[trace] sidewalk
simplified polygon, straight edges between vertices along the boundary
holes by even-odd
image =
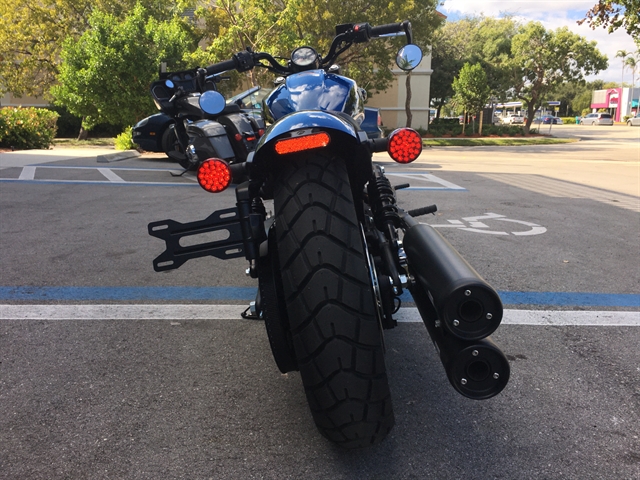
[[[0,152],[0,169],[46,163],[70,160],[79,158],[86,159],[94,159],[99,163],[107,163],[137,157],[141,154],[135,150],[118,151],[111,148],[55,148],[46,150],[44,149],[25,150],[10,152]]]

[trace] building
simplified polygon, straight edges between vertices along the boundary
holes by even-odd
[[[639,106],[640,88],[623,88],[619,87],[615,88],[602,90],[597,90],[592,93],[591,109],[594,113],[602,109],[608,111],[612,116],[616,122],[623,122],[625,116],[632,116],[639,112]]]
[[[15,97],[11,92],[7,92],[4,96],[0,97],[0,107],[6,107],[11,106],[16,107],[20,106],[27,107],[46,107],[50,105],[50,102],[45,101],[42,97]]]
[[[407,72],[403,71],[396,67],[392,71],[395,78],[391,85],[386,91],[378,93],[372,96],[367,106],[379,108],[384,126],[393,129],[405,126],[407,117],[405,108],[406,96],[406,80]],[[418,67],[411,72],[411,88],[412,96],[411,100],[412,128],[428,128],[430,117],[430,84],[432,71],[431,66],[431,54],[427,53]]]

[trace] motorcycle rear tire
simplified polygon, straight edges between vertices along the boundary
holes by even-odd
[[[324,436],[336,444],[349,449],[367,447],[381,442],[393,427],[394,418],[384,359],[382,334],[377,318],[374,300],[360,228],[346,167],[344,160],[320,152],[287,160],[288,165],[275,183],[274,199],[278,252],[283,284],[283,289],[295,353],[306,395],[316,425]]]
[[[172,160],[180,164],[183,168],[187,169],[191,165],[175,133],[175,129],[173,125],[171,125],[166,128],[161,140],[162,148],[166,155]]]

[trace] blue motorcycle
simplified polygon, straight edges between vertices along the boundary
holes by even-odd
[[[384,36],[406,35],[408,44],[398,52],[397,65],[406,71],[417,67],[423,57],[420,49],[411,43],[411,24],[407,22],[372,27],[366,23],[340,25],[326,57],[307,45],[295,49],[285,65],[268,54],[247,50],[205,69],[208,74],[264,68],[283,78],[263,102],[263,113],[270,126],[245,161],[231,164],[217,157],[203,161],[197,173],[199,183],[206,191],[219,192],[234,184],[237,206],[212,213],[206,220],[184,224],[171,220],[149,223],[149,234],[165,241],[167,249],[153,261],[156,272],[180,267],[188,260],[210,255],[222,259],[244,256],[250,265],[246,272],[258,281],[258,296],[251,306],[254,317],[264,320],[274,359],[281,372],[299,371],[316,427],[328,439],[347,449],[368,447],[382,441],[395,423],[385,363],[383,332],[396,326],[395,316],[404,290],[409,291],[437,348],[451,384],[461,394],[474,399],[487,399],[501,392],[509,378],[509,361],[488,337],[500,325],[503,309],[499,296],[435,229],[412,218],[436,211],[435,204],[407,212],[397,205],[396,191],[409,185],[392,186],[381,167],[372,161],[372,153],[386,151],[394,161],[405,164],[416,160],[423,149],[419,133],[402,127],[383,139],[369,139],[361,127],[365,94],[353,80],[341,75],[334,61],[350,46]],[[218,92],[206,91],[198,98],[201,109],[213,116],[224,109],[224,100]],[[226,239],[194,245],[182,238],[226,229]],[[274,215],[268,214],[262,201],[273,198]]]

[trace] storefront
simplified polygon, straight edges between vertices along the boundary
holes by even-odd
[[[609,112],[617,123],[624,121],[624,117],[634,115],[638,110],[638,99],[640,92],[640,88],[617,88],[593,91],[591,107],[594,113],[600,110],[605,110]]]

